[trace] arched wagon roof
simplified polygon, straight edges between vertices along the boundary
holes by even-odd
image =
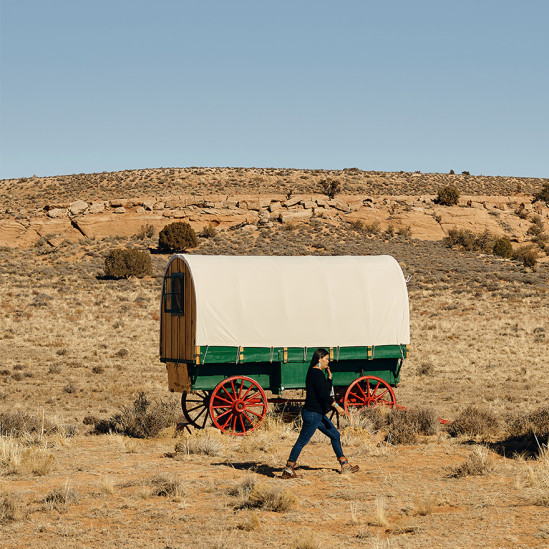
[[[188,265],[194,285],[196,301],[196,345],[258,347],[370,346],[408,344],[410,339],[408,294],[402,270],[396,260],[389,256],[207,256],[178,254],[170,259],[180,258]]]

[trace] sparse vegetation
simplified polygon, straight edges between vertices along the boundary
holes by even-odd
[[[533,203],[540,201],[544,203],[548,208],[549,206],[549,182],[544,182],[542,187],[538,192],[534,194],[532,202]]]

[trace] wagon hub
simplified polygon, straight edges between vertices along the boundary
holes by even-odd
[[[237,412],[241,412],[245,410],[246,409],[246,405],[244,401],[241,399],[237,399],[233,404],[233,410]]]

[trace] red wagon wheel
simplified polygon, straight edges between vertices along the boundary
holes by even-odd
[[[191,393],[183,392],[181,400],[182,411],[189,424],[197,428],[202,429],[204,428],[209,419],[209,412],[208,408],[211,392],[202,390]]]
[[[365,376],[357,379],[348,387],[344,397],[344,406],[346,412],[357,411],[364,407],[386,406],[391,407],[395,406],[396,400],[393,390],[387,382],[380,378],[375,376]]]
[[[254,430],[259,426],[266,414],[267,408],[267,398],[261,386],[253,379],[242,376],[232,376],[220,382],[212,392],[209,404],[209,412],[215,426],[222,431],[235,435],[244,435]]]

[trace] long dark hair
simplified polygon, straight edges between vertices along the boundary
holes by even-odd
[[[314,353],[310,364],[310,368],[315,366],[319,363],[320,359],[327,355],[329,355],[329,352],[324,348],[318,348]]]

